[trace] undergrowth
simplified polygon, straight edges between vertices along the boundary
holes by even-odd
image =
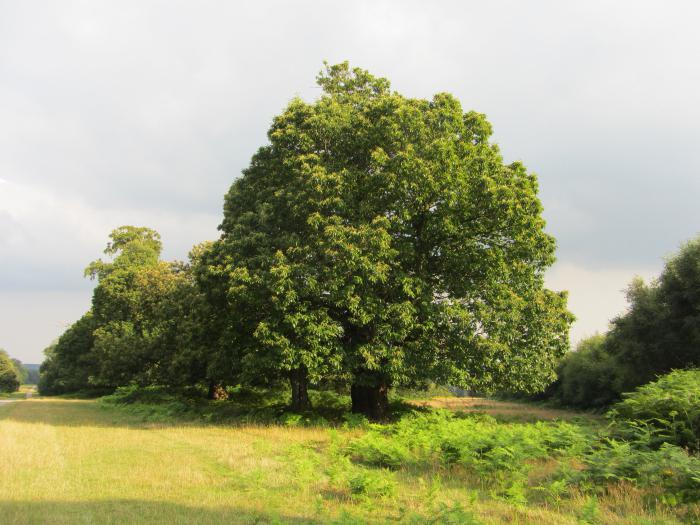
[[[484,490],[492,497],[518,506],[539,500],[555,503],[575,494],[602,495],[610,485],[622,482],[630,482],[637,487],[663,490],[658,497],[663,504],[672,506],[700,501],[700,458],[675,445],[667,443],[657,448],[642,440],[621,441],[611,437],[611,430],[564,422],[502,423],[490,416],[477,414],[461,415],[445,411],[434,411],[429,413],[409,415],[394,425],[372,425],[366,434],[349,441],[344,452],[357,464],[393,471],[404,469],[420,474],[461,469],[479,480]],[[544,464],[549,464],[547,471],[542,474]]]
[[[371,424],[364,417],[348,413],[349,397],[327,391],[311,391],[314,412],[297,414],[289,411],[287,394],[282,390],[275,392],[235,388],[227,401],[207,401],[197,392],[173,392],[153,387],[145,389],[122,388],[101,400],[103,407],[118,407],[147,421],[164,422],[179,420],[233,424],[253,423],[270,425],[327,427],[331,433],[330,445],[309,464],[309,451],[300,450],[296,462],[311,470],[299,478],[314,483],[318,480],[317,468],[321,468],[330,492],[370,509],[379,502],[389,505],[402,495],[407,480],[431,480],[431,487],[443,476],[463,483],[461,495],[473,490],[480,500],[487,499],[518,509],[569,507],[569,512],[580,523],[602,523],[600,516],[611,511],[609,503],[601,510],[600,503],[621,487],[630,487],[647,512],[668,512],[686,522],[700,523],[700,457],[671,442],[659,442],[660,432],[647,420],[628,421],[615,412],[607,427],[598,420],[515,422],[480,413],[461,414],[445,410],[421,409],[399,402],[394,407],[398,419],[388,424]],[[399,522],[410,523],[479,523],[473,511],[452,501],[437,498],[421,506],[433,509],[428,514],[397,508]],[[336,523],[354,523],[352,516],[346,515]]]

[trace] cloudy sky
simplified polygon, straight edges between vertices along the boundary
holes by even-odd
[[[558,261],[548,275],[549,287],[570,290],[570,307],[577,316],[572,339],[605,330],[609,319],[625,309],[623,289],[634,275],[653,276],[662,268],[663,258],[700,231],[700,175],[694,150],[700,142],[700,37],[696,25],[700,12],[696,2],[590,1],[353,1],[237,2],[117,1],[49,2],[0,0],[0,346],[25,362],[41,362],[43,349],[89,307],[92,283],[81,278],[84,266],[101,255],[111,229],[123,224],[147,225],[162,232],[166,258],[184,258],[192,244],[216,237],[224,193],[261,144],[273,116],[296,94],[311,100],[319,93],[313,81],[323,62],[348,61],[390,79],[395,89],[409,96],[428,97],[439,91],[453,92],[467,108],[487,113],[506,160],[521,160],[539,176],[548,229],[559,240]]]

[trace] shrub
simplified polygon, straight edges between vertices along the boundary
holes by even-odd
[[[581,482],[605,483],[619,481],[629,481],[641,486],[661,488],[664,492],[662,499],[668,503],[677,503],[683,501],[696,501],[700,499],[700,458],[690,455],[680,447],[666,443],[656,450],[648,449],[643,442],[627,442],[605,439],[598,442],[582,459],[587,468],[579,473],[576,481]]]
[[[348,478],[348,484],[350,491],[353,495],[366,496],[390,496],[394,494],[396,488],[396,484],[392,477],[390,472],[384,471],[358,470]]]
[[[372,425],[366,434],[351,441],[344,449],[354,460],[365,465],[394,469],[404,468],[425,469],[460,466],[474,473],[493,486],[492,496],[516,505],[526,504],[529,489],[538,491],[555,500],[560,499],[569,486],[577,486],[585,493],[593,492],[609,483],[630,482],[642,487],[661,488],[663,501],[670,504],[700,500],[700,458],[673,444],[665,443],[658,446],[654,435],[644,431],[642,426],[622,439],[615,438],[616,428],[595,433],[585,426],[562,422],[540,422],[532,424],[498,422],[490,416],[478,415],[459,416],[444,410],[408,415],[395,424],[384,426]],[[529,470],[539,461],[552,459],[560,463],[554,475],[540,481],[542,485],[532,487]]]
[[[651,445],[659,445],[663,443],[675,444],[693,451],[700,451],[700,369],[675,370],[653,382],[638,388],[632,393],[626,394],[623,401],[615,405],[608,415],[614,421],[619,432],[624,435],[638,435],[646,430],[650,435]]]

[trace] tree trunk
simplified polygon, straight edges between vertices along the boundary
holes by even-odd
[[[366,372],[356,376],[355,381],[351,387],[352,412],[365,415],[369,419],[373,421],[380,421],[385,420],[388,416],[388,383],[386,379],[376,372]]]
[[[224,400],[228,399],[228,393],[224,387],[221,383],[211,381],[209,385],[208,395],[208,399],[213,400]]]
[[[311,409],[311,404],[308,395],[308,377],[306,367],[301,367],[291,371],[289,378],[291,387],[292,394],[291,409],[296,412],[303,412]]]

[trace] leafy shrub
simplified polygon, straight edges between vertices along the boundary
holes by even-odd
[[[366,416],[362,414],[346,413],[343,416],[343,420],[344,422],[342,426],[345,429],[364,429],[369,428],[370,423]]]
[[[650,444],[658,446],[664,443],[676,444],[694,451],[700,451],[700,369],[674,371],[653,382],[638,388],[635,392],[625,395],[625,399],[616,405],[607,415],[615,421],[618,432],[624,435],[638,435],[646,430],[650,433]]]
[[[664,492],[663,499],[668,502],[695,501],[700,500],[700,458],[690,455],[680,447],[666,443],[656,450],[647,449],[643,443],[623,442],[612,440],[602,440],[582,457],[587,469],[579,473],[579,482],[606,483],[616,481],[629,481],[641,486],[662,488]]]
[[[664,492],[663,501],[674,503],[700,500],[700,458],[689,454],[678,446],[666,443],[659,446],[654,442],[656,435],[641,431],[629,435],[627,440],[615,438],[616,429],[596,432],[584,426],[565,422],[502,423],[489,416],[474,414],[459,416],[445,410],[423,413],[415,413],[390,426],[371,425],[367,433],[350,441],[344,450],[354,460],[365,465],[393,469],[405,468],[428,469],[462,466],[492,485],[491,496],[516,505],[526,504],[530,490],[537,492],[554,501],[560,500],[568,490],[568,486],[578,486],[584,493],[595,492],[595,487],[625,481],[644,487],[661,488]],[[537,461],[553,459],[560,463],[554,474],[532,487],[528,472]]]
[[[349,477],[348,484],[350,491],[353,495],[372,496],[390,496],[394,494],[396,487],[396,483],[392,478],[390,473],[386,471],[373,471],[364,469],[357,471]]]

